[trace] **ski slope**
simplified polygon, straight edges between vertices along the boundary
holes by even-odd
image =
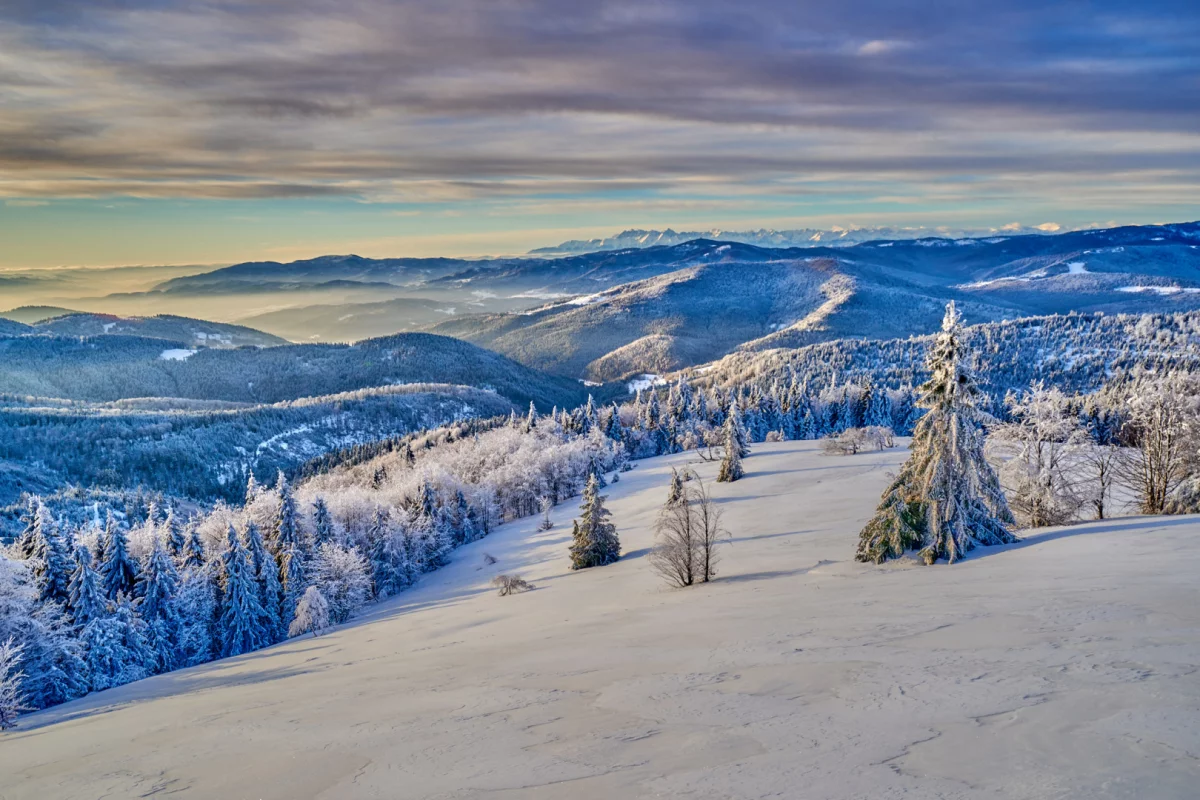
[[[534,518],[502,527],[488,539],[457,550],[452,564],[351,624],[326,634],[129,685],[27,717],[0,741],[0,796],[5,800],[166,796],[196,798],[805,798],[1195,798],[1200,782],[1200,525],[1196,518],[1130,518],[1039,532],[1016,545],[984,551],[955,566],[863,565],[852,562],[857,533],[905,450],[831,458],[806,442],[758,445],[736,485],[711,485],[733,534],[715,583],[686,590],[665,589],[649,568],[650,526],[666,491],[670,468],[696,459],[688,454],[641,462],[606,493],[627,554],[617,565],[575,573],[567,570],[566,547],[573,507],[558,509],[553,530],[538,534]],[[487,584],[500,571],[521,573],[536,589],[500,599]],[[717,465],[703,462],[698,471],[711,480]]]

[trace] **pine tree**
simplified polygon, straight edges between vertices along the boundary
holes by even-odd
[[[277,554],[288,546],[296,546],[300,544],[295,501],[291,488],[282,471],[278,475],[276,489],[279,499],[279,504],[273,528],[271,539],[272,550]]]
[[[313,520],[314,544],[317,548],[322,544],[333,541],[334,535],[333,521],[327,505],[324,499],[318,496],[314,499],[312,508]]]
[[[186,540],[181,562],[184,567],[197,567],[203,564],[206,556],[205,550],[202,542],[200,538],[199,526],[195,524],[191,524]]]
[[[65,537],[60,528],[52,519],[48,508],[40,504],[34,525],[33,538],[33,571],[37,580],[38,592],[38,599],[43,602],[64,602],[68,599],[70,578],[73,566],[70,562],[70,553]]]
[[[744,475],[742,464],[742,454],[744,449],[748,452],[748,448],[744,448],[739,440],[739,434],[741,427],[738,413],[735,405],[726,420],[725,427],[724,455],[719,469],[717,482],[733,482],[741,479]]]
[[[190,566],[183,571],[176,599],[182,622],[180,632],[179,661],[182,666],[191,666],[211,660],[217,652],[214,630],[218,608],[215,575],[216,563]]]
[[[146,643],[157,672],[171,671],[179,666],[179,649],[182,621],[176,599],[179,587],[179,575],[172,559],[157,539],[141,577],[139,613],[146,626]]]
[[[246,526],[245,534],[246,548],[249,554],[253,577],[259,593],[259,601],[263,611],[260,623],[268,644],[282,639],[286,628],[282,623],[281,612],[283,595],[279,572],[279,565],[275,557],[267,550],[258,527],[253,521],[249,521]]]
[[[137,563],[128,552],[128,543],[126,531],[118,525],[110,514],[107,518],[102,560],[100,570],[103,584],[108,597],[114,599],[123,594],[130,597],[134,594],[140,570]]]
[[[100,584],[100,577],[93,567],[93,555],[86,546],[80,545],[75,550],[76,567],[71,579],[67,609],[74,624],[81,627],[96,618],[104,615],[107,601]]]
[[[393,526],[386,509],[381,507],[376,509],[369,526],[367,536],[371,548],[370,561],[374,595],[380,599],[388,597],[400,591],[408,584],[410,572],[408,558],[400,532]]]
[[[537,423],[538,415],[534,404],[531,400],[523,431],[528,433],[537,427]]]
[[[169,555],[178,560],[182,558],[187,542],[173,507],[169,507],[162,528],[164,541]]]
[[[149,673],[147,665],[153,662],[153,656],[146,645],[144,622],[138,617],[126,595],[122,594],[111,604],[106,614],[92,619],[84,626],[80,637],[86,653],[86,660],[93,690],[98,691],[126,684],[146,677]]]
[[[875,515],[861,533],[856,559],[878,563],[916,549],[927,565],[944,558],[953,563],[976,546],[1006,544],[1016,540],[1007,526],[1015,524],[996,475],[983,453],[985,415],[978,407],[983,397],[968,366],[968,353],[961,340],[961,318],[952,301],[948,306],[941,331],[926,361],[931,376],[920,388],[920,406],[928,411],[914,430],[910,456],[883,497]]]
[[[262,490],[255,477],[252,471],[249,471],[247,481],[245,496],[245,504],[249,507],[258,497]]]
[[[611,564],[620,559],[620,544],[615,526],[608,520],[610,513],[604,505],[605,498],[599,494],[599,484],[594,473],[589,479],[585,489],[581,506],[581,518],[575,523],[570,551],[572,569],[580,569]]]
[[[261,625],[264,614],[247,549],[231,524],[227,533],[227,547],[221,557],[224,576],[224,587],[219,628],[221,656],[239,655],[257,649],[267,644],[267,636]]]
[[[13,545],[13,552],[16,558],[26,560],[33,558],[36,548],[36,531],[41,516],[42,500],[38,495],[29,497],[26,510],[20,519],[23,524],[23,528]]]
[[[684,501],[684,487],[682,477],[678,471],[673,468],[671,479],[669,486],[666,506],[671,507],[678,505]]]

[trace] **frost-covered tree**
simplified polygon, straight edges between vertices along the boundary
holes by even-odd
[[[205,562],[206,552],[200,534],[198,525],[190,523],[185,545],[180,562],[183,567],[196,567]]]
[[[260,600],[260,592],[253,573],[253,566],[247,549],[231,523],[227,532],[227,546],[221,556],[224,583],[219,630],[221,644],[220,651],[222,656],[238,655],[258,649],[268,643],[268,635],[262,624],[265,613]]]
[[[386,509],[376,508],[368,532],[368,539],[371,549],[370,562],[374,594],[378,598],[386,598],[400,591],[408,585],[411,579],[411,566],[404,538],[407,531],[402,527],[393,523]]]
[[[276,559],[267,549],[257,525],[251,520],[246,523],[245,535],[246,547],[249,554],[255,583],[258,588],[262,615],[260,623],[268,644],[283,639],[286,631],[282,620],[283,592],[280,577],[280,566]]]
[[[154,661],[145,639],[145,625],[133,608],[127,596],[121,594],[116,601],[111,602],[107,613],[90,621],[83,627],[80,637],[84,647],[92,691],[101,691],[145,678],[149,673],[147,666]]]
[[[554,505],[553,500],[548,496],[543,496],[540,501],[542,515],[538,527],[538,531],[547,531],[553,529],[553,523],[551,516]]]
[[[110,599],[116,599],[119,595],[133,596],[140,570],[136,560],[128,552],[128,540],[126,531],[109,515],[106,525],[102,559],[100,567],[100,572],[105,590]]]
[[[652,568],[671,585],[681,587],[709,581],[716,575],[717,555],[716,546],[730,537],[721,522],[721,512],[698,476],[692,475],[686,483],[680,482],[680,497],[674,501],[669,500],[661,509],[655,524],[656,542],[649,559]]]
[[[1123,449],[1119,464],[1122,477],[1136,492],[1141,512],[1145,514],[1162,514],[1167,510],[1169,499],[1197,468],[1197,460],[1200,449],[1200,378],[1182,373],[1173,373],[1160,377],[1138,381],[1127,386],[1122,399],[1127,417],[1121,435],[1130,446]]]
[[[300,546],[300,540],[297,521],[296,504],[290,485],[281,470],[277,478],[276,491],[278,498],[278,508],[271,534],[271,548],[277,554],[288,546]]]
[[[744,470],[742,464],[743,453],[748,453],[748,448],[744,443],[744,434],[735,405],[726,419],[724,431],[724,451],[717,478],[718,482],[734,482],[744,477]]]
[[[584,492],[581,507],[581,515],[575,526],[570,551],[572,569],[580,569],[611,564],[620,559],[620,544],[615,525],[609,521],[610,513],[604,505],[605,498],[599,494],[599,484],[594,473],[589,479]]]
[[[678,470],[672,468],[671,479],[668,489],[668,494],[665,506],[669,507],[674,506],[684,502],[684,481],[682,476]]]
[[[71,573],[73,568],[68,547],[67,536],[60,525],[54,522],[47,507],[43,504],[39,506],[33,532],[33,569],[37,580],[39,601],[61,603],[67,601]]]
[[[318,635],[330,625],[330,614],[328,602],[315,586],[309,586],[298,603],[295,611],[293,620],[289,628],[289,636],[295,637],[311,632],[314,637]]]
[[[161,526],[164,541],[168,554],[177,560],[182,558],[187,542],[180,524],[173,507],[169,507],[165,518]]]
[[[1000,488],[998,478],[984,455],[984,425],[988,418],[978,407],[982,396],[968,365],[969,354],[962,341],[961,318],[952,301],[948,306],[941,330],[926,362],[931,377],[920,387],[920,405],[927,410],[914,431],[910,456],[884,494],[879,508],[861,533],[856,560],[878,563],[916,549],[927,565],[944,558],[953,563],[976,546],[1005,544],[1016,540],[1008,528],[1015,522]]]
[[[93,567],[93,554],[86,546],[80,545],[76,548],[75,558],[76,566],[71,578],[67,608],[72,622],[77,626],[82,627],[92,620],[106,613],[107,599],[101,585],[99,576]]]
[[[11,729],[16,726],[19,714],[28,709],[22,685],[25,675],[21,668],[24,648],[11,636],[0,644],[0,731]]]
[[[314,584],[328,601],[331,623],[338,624],[344,622],[367,601],[370,591],[370,582],[367,562],[356,549],[343,547],[336,544],[326,543],[319,548],[313,566]]]
[[[322,544],[333,541],[335,536],[333,520],[326,502],[322,497],[318,496],[312,502],[312,518],[314,546],[318,547]]]
[[[1087,438],[1078,417],[1071,411],[1067,397],[1058,388],[1047,388],[1039,380],[1019,397],[1012,397],[1009,403],[1012,421],[993,427],[991,440],[999,445],[1003,459],[1000,475],[1010,506],[1017,518],[1029,528],[1063,524],[1071,520],[1084,502],[1078,484],[1081,451],[1086,444]]]
[[[181,666],[191,666],[211,660],[217,652],[216,641],[214,633],[218,608],[217,595],[217,585],[213,575],[217,562],[186,567],[182,573],[176,600],[181,621],[179,637],[179,662]]]
[[[40,708],[68,701],[88,692],[88,673],[79,642],[59,603],[38,601],[36,583],[27,561],[9,559],[0,552],[0,642],[11,638],[24,650],[21,689],[31,707]]]
[[[179,667],[180,639],[182,620],[178,605],[179,575],[174,562],[161,542],[156,540],[140,579],[140,590],[141,600],[137,610],[146,625],[145,637],[147,646],[153,657],[154,672],[170,671]]]

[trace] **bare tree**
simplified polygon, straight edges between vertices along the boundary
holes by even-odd
[[[532,589],[532,585],[517,575],[507,575],[503,574],[495,577],[492,581],[492,585],[498,588],[498,592],[499,596],[505,596],[522,592]]]
[[[684,485],[681,500],[667,503],[661,510],[655,525],[657,542],[649,557],[652,568],[670,584],[679,587],[690,586],[697,582],[708,582],[715,576],[718,557],[716,546],[730,537],[721,524],[721,513],[701,480],[693,474]]]
[[[1106,514],[1111,515],[1108,501],[1111,495],[1111,490],[1117,475],[1120,449],[1112,445],[1095,443],[1084,449],[1081,460],[1090,478],[1090,485],[1087,491],[1088,502],[1092,506],[1097,519],[1106,519]]]
[[[24,674],[19,668],[23,653],[23,646],[18,644],[12,637],[0,644],[0,731],[15,727],[19,713],[27,709],[24,695],[21,689],[21,684]]]
[[[1000,467],[1001,482],[1008,495],[1010,507],[1022,523],[1032,528],[1069,523],[1085,501],[1080,495],[1076,482],[1078,462],[1087,438],[1078,418],[1069,411],[1067,397],[1057,388],[1046,389],[1041,382],[1036,382],[1020,397],[1009,402],[1014,418],[1012,422],[996,425],[991,432],[991,444],[1005,446],[1014,452]]]
[[[821,447],[824,453],[832,455],[853,455],[869,445],[864,428],[850,428],[836,434],[831,434],[822,439]]]
[[[1163,514],[1172,495],[1195,469],[1200,399],[1197,394],[1199,381],[1192,375],[1174,373],[1158,379],[1140,381],[1131,385],[1127,392],[1126,406],[1128,417],[1122,428],[1122,437],[1129,446],[1123,449],[1119,467],[1120,475],[1137,492],[1140,509],[1144,514]]]

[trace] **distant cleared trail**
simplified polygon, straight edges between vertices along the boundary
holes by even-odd
[[[906,450],[828,458],[811,442],[757,445],[740,483],[711,485],[733,535],[715,583],[686,590],[664,589],[648,565],[652,520],[666,493],[670,468],[692,460],[686,454],[643,462],[607,491],[626,555],[617,565],[575,573],[567,569],[566,546],[574,507],[559,508],[551,531],[535,532],[536,518],[502,527],[486,540],[459,549],[451,566],[425,577],[418,586],[332,633],[128,685],[24,718],[19,729],[0,737],[0,799],[179,797],[203,798],[806,798],[1195,798],[1200,781],[1200,518],[1124,518],[1038,532],[1019,544],[978,553],[956,566],[863,565],[852,562],[858,531]],[[500,599],[487,584],[497,572],[520,573],[537,588]],[[717,465],[700,462],[699,473],[711,480]]]

